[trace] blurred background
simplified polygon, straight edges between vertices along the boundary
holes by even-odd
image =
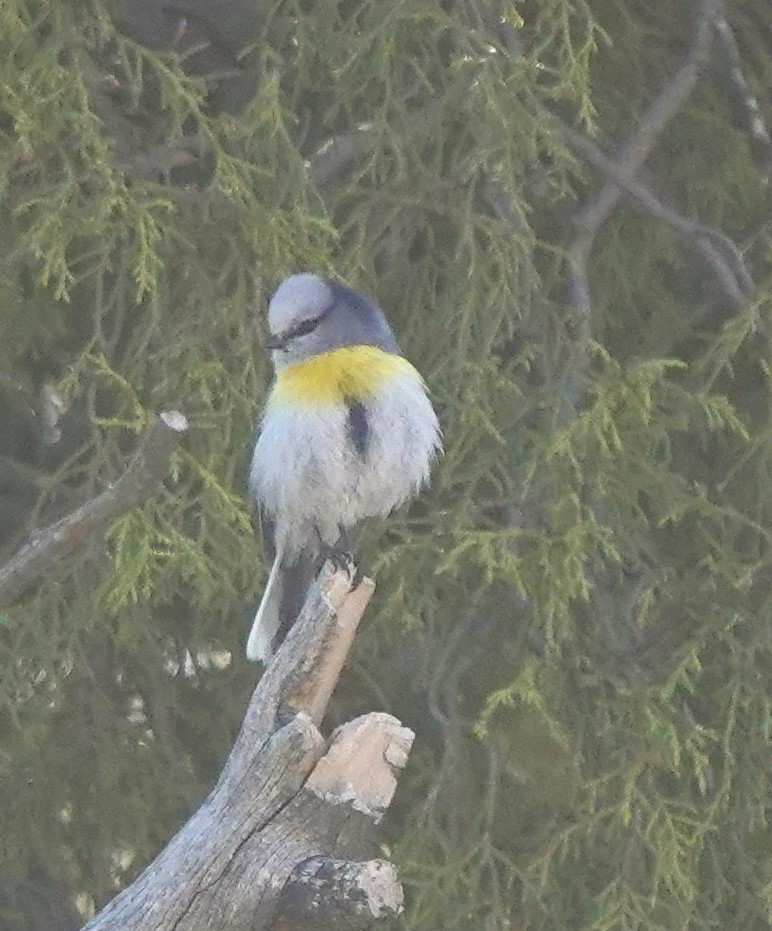
[[[308,269],[335,276],[374,297],[388,314],[407,357],[424,373],[442,421],[446,452],[429,489],[411,508],[361,534],[360,565],[379,585],[333,703],[329,726],[370,710],[391,711],[418,734],[382,839],[406,886],[405,931],[768,928],[772,917],[770,686],[772,682],[772,419],[770,415],[770,221],[772,10],[767,0],[532,0],[192,0],[165,4],[151,0],[5,0],[0,14],[0,565],[38,530],[92,498],[121,474],[152,412],[181,407],[191,422],[161,492],[83,544],[25,595],[0,608],[0,927],[5,931],[74,930],[137,875],[211,789],[237,732],[259,670],[244,659],[244,639],[266,572],[244,483],[257,419],[271,373],[261,343],[265,300],[284,275]]]

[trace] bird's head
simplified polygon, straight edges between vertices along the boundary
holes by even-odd
[[[371,345],[396,354],[399,350],[386,320],[379,308],[362,295],[346,286],[310,273],[291,275],[281,283],[270,300],[268,307],[268,335],[264,344],[273,351],[274,364],[277,369],[322,353],[353,345]]]

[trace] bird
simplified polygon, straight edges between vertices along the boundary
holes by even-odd
[[[296,618],[315,573],[326,558],[347,566],[350,557],[349,534],[368,518],[384,518],[427,485],[432,468],[442,450],[440,425],[422,376],[403,355],[384,314],[372,299],[336,280],[311,273],[297,273],[283,279],[268,302],[266,348],[271,351],[274,376],[259,424],[247,484],[259,507],[272,564],[247,642],[247,659],[269,664],[276,646]]]

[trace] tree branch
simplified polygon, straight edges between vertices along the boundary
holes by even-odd
[[[662,132],[681,109],[694,91],[714,37],[713,26],[718,10],[718,0],[701,0],[699,17],[693,42],[685,60],[670,82],[641,116],[638,129],[627,141],[614,161],[614,178],[605,182],[577,213],[573,220],[577,233],[567,250],[568,275],[567,280],[568,300],[576,310],[574,350],[561,387],[561,408],[557,415],[561,422],[573,418],[584,394],[584,375],[588,362],[588,351],[592,335],[591,328],[592,299],[589,282],[588,264],[596,238],[603,225],[612,214],[624,192],[624,185],[633,183],[636,175],[660,140]],[[703,251],[710,254],[714,265],[719,260],[712,245],[707,242]],[[562,128],[551,112],[546,111],[548,120],[562,132]]]
[[[368,578],[352,589],[352,571],[333,571],[329,563],[309,591],[304,608],[254,692],[239,735],[218,782],[204,803],[140,877],[87,925],[85,931],[204,931],[226,925],[231,931],[298,930],[312,926],[320,931],[363,929],[401,912],[402,894],[392,868],[379,861],[360,862],[375,852],[374,829],[392,800],[398,771],[405,765],[414,735],[389,714],[370,714],[343,725],[326,741],[318,730],[360,620],[375,586]]]
[[[630,179],[636,175],[660,140],[662,133],[673,118],[678,114],[694,91],[713,39],[712,25],[717,13],[717,0],[702,0],[700,17],[693,42],[686,59],[667,86],[641,116],[638,129],[624,145],[616,162],[621,172]],[[579,214],[577,225],[588,233],[597,232],[614,209],[622,193],[617,182],[613,181],[604,185],[593,200]]]
[[[745,303],[754,283],[738,247],[730,238],[720,231],[689,219],[662,202],[648,189],[631,178],[611,159],[602,152],[593,142],[574,130],[558,117],[553,115],[554,121],[569,144],[591,164],[617,185],[637,205],[655,217],[667,223],[683,235],[693,240],[696,247],[713,267],[726,294],[738,305]]]
[[[119,516],[142,502],[154,492],[168,473],[169,457],[188,425],[185,416],[176,410],[160,414],[147,429],[124,474],[103,492],[51,526],[34,534],[29,541],[0,568],[0,608],[6,608],[12,605],[40,580],[44,574],[71,554],[87,539],[91,539]]]
[[[620,177],[632,181],[658,142],[668,123],[676,116],[693,92],[713,40],[713,23],[717,15],[718,5],[717,0],[701,0],[701,13],[692,45],[685,61],[667,86],[641,116],[638,129],[623,147],[616,161],[619,176],[614,180],[607,181],[598,192],[577,214],[575,222],[579,232],[569,250],[571,273],[569,280],[569,292],[573,303],[584,317],[588,317],[592,308],[586,266],[597,234],[616,206],[623,192],[619,182]]]

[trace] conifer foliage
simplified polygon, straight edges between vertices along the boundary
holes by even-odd
[[[245,485],[246,466],[269,371],[260,340],[265,297],[285,273],[314,268],[374,295],[392,320],[404,351],[425,375],[441,416],[446,452],[428,492],[409,510],[362,532],[360,560],[379,585],[333,710],[342,719],[375,707],[395,714],[418,735],[385,837],[407,890],[403,929],[507,931],[766,928],[772,919],[771,748],[772,421],[770,407],[770,143],[772,24],[766,0],[643,2],[531,0],[229,0],[163,4],[137,0],[6,0],[0,8],[0,554],[4,561],[53,521],[96,496],[119,477],[154,413],[180,407],[191,422],[160,492],[86,540],[20,598],[0,608],[0,928],[72,930],[134,877],[211,787],[239,724],[257,670],[242,658],[246,623],[265,574]]]

